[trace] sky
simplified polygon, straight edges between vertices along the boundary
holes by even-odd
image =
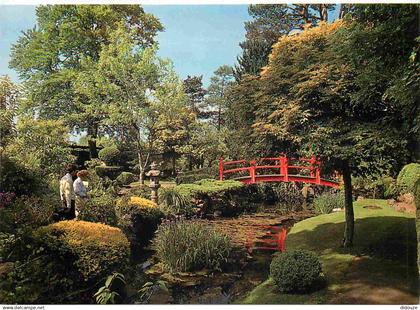
[[[165,28],[164,32],[159,33],[157,39],[159,43],[159,56],[171,59],[180,77],[184,79],[189,75],[203,75],[203,82],[206,87],[214,71],[221,65],[234,65],[237,56],[240,52],[239,42],[243,41],[245,36],[244,22],[250,19],[247,10],[247,5],[144,5],[145,11],[158,17]],[[33,27],[35,23],[35,6],[23,5],[19,6],[7,5],[0,5],[0,75],[8,74],[14,81],[19,82],[16,72],[8,67],[11,45],[16,41],[23,31]]]

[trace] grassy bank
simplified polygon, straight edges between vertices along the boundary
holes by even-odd
[[[327,287],[312,294],[300,295],[282,294],[278,292],[270,279],[257,286],[248,296],[237,302],[248,304],[285,304],[294,303],[298,304],[329,303],[390,303],[397,302],[401,304],[416,302],[418,291],[418,276],[416,262],[417,255],[416,246],[416,235],[414,215],[397,212],[384,200],[366,200],[355,202],[355,231],[354,246],[350,251],[340,247],[344,231],[344,212],[317,216],[298,223],[293,227],[287,238],[286,246],[288,250],[300,248],[314,251],[319,255],[328,284]]]

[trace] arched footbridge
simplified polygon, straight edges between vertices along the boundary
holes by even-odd
[[[340,179],[338,175],[325,177],[321,177],[321,163],[314,155],[310,158],[289,158],[284,155],[278,157],[264,158],[249,161],[245,160],[226,161],[220,158],[219,170],[220,176],[220,180],[231,179],[237,180],[243,183],[250,184],[262,182],[298,182],[319,185],[336,188],[340,187]]]

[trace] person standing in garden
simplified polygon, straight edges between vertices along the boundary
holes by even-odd
[[[60,183],[60,195],[62,203],[64,207],[63,217],[66,219],[75,219],[75,195],[73,185],[73,177],[75,177],[77,172],[77,168],[75,164],[71,164],[66,167],[66,174],[61,178]]]
[[[86,170],[82,170],[77,173],[77,179],[74,181],[73,186],[74,191],[76,199],[75,202],[77,203],[75,204],[76,210],[76,218],[78,217],[77,216],[80,212],[84,205],[84,204],[88,197],[87,196],[87,189],[83,182],[84,181],[86,181],[90,173]]]

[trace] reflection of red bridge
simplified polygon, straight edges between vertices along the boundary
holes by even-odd
[[[337,180],[330,180],[321,177],[321,169],[320,171],[321,162],[314,156],[308,159],[304,158],[291,158],[281,155],[280,157],[274,158],[262,158],[257,160],[245,161],[247,160],[227,161],[220,159],[220,180],[224,180],[227,175],[233,175],[233,179],[249,184],[260,182],[300,182],[337,188],[341,183]]]
[[[246,247],[249,253],[251,253],[255,250],[273,250],[275,251],[286,252],[285,243],[287,233],[286,229],[282,227],[270,225],[256,225],[254,228],[248,231],[246,242]],[[259,230],[266,230],[266,233],[263,237],[257,238],[256,233],[257,228]]]

